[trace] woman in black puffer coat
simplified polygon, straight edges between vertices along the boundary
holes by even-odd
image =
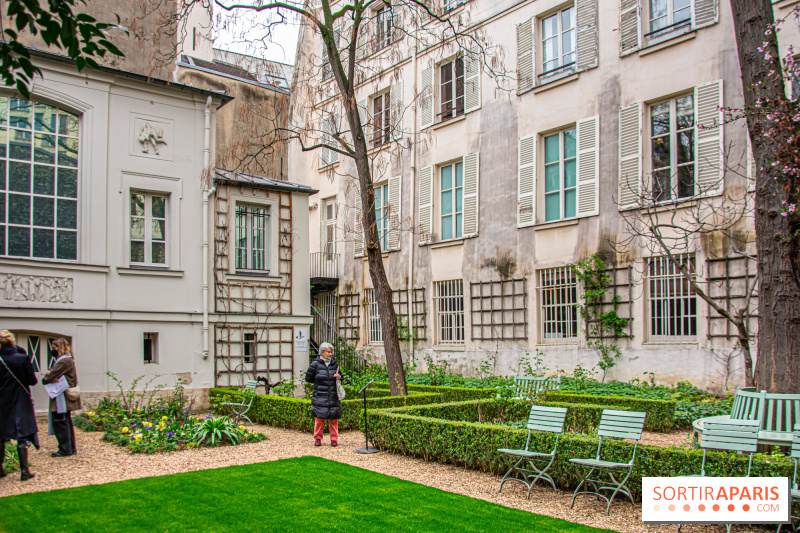
[[[28,445],[32,444],[39,449],[38,431],[30,387],[37,384],[38,380],[33,369],[31,358],[16,348],[13,334],[3,329],[0,333],[0,478],[5,476],[2,466],[7,441],[16,440],[22,481],[26,481],[34,477],[28,466]]]
[[[306,375],[306,382],[313,383],[312,406],[312,413],[315,418],[314,433],[314,446],[321,446],[325,421],[328,420],[329,430],[331,441],[331,446],[337,446],[338,434],[338,421],[342,414],[342,408],[337,391],[337,380],[341,379],[338,362],[332,356],[334,347],[328,343],[321,343],[320,348],[320,355],[308,368]]]

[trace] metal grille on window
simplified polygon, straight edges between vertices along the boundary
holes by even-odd
[[[650,318],[650,336],[655,337],[686,337],[695,336],[697,332],[697,306],[695,293],[689,281],[680,271],[677,265],[665,256],[649,258],[648,263],[648,294]],[[693,255],[675,256],[679,264],[693,276],[695,275],[695,260]]]
[[[395,313],[397,315],[398,325],[400,332],[400,341],[409,340],[412,335],[414,341],[422,341],[426,340],[426,317],[427,313],[424,288],[413,289],[411,313],[412,324],[410,330],[408,327],[408,311],[409,313],[408,291],[404,289],[400,289],[392,291],[392,301]]]
[[[578,329],[577,318],[577,282],[575,274],[569,267],[561,267],[539,271],[540,322],[541,338],[544,343],[574,342],[577,338]]]
[[[527,339],[527,313],[526,304],[527,298],[526,283],[524,279],[514,280],[470,283],[471,311],[471,340],[520,339]]]
[[[434,298],[436,315],[437,339],[437,344],[464,344],[465,334],[464,301],[463,280],[449,280],[435,283],[435,293]]]
[[[367,301],[367,315],[369,339],[368,338],[370,344],[379,344],[383,343],[383,335],[381,322],[377,300],[376,299],[374,289],[367,289],[365,290]]]
[[[267,208],[242,205],[237,205],[236,210],[236,268],[244,270],[268,270],[266,258],[269,216]]]
[[[358,293],[344,294],[339,295],[339,310],[338,325],[339,333],[344,339],[357,342],[359,341],[360,306],[359,292]]]
[[[78,209],[79,117],[61,109],[45,104],[12,97],[0,97],[0,256],[30,257],[69,260],[77,260]]]

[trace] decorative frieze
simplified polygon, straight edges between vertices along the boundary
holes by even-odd
[[[48,277],[44,276],[27,276],[11,274],[0,275],[0,301],[55,303],[60,303],[64,304],[73,303],[73,278]]]

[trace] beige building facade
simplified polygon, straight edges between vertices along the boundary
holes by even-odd
[[[717,0],[534,0],[530,1],[438,0],[430,5],[454,23],[475,29],[489,53],[428,37],[446,34],[445,26],[397,4],[390,18],[381,8],[371,13],[367,32],[358,47],[365,73],[356,95],[367,129],[373,165],[377,220],[386,269],[402,325],[412,325],[400,347],[424,369],[424,358],[450,362],[454,370],[474,375],[482,361],[489,359],[498,374],[522,373],[521,358],[539,353],[549,373],[596,367],[599,357],[579,310],[584,289],[567,265],[596,253],[604,259],[612,279],[607,297],[618,296],[617,315],[630,319],[623,335],[613,341],[622,351],[608,379],[653,379],[664,384],[685,381],[710,388],[743,382],[743,363],[732,328],[690,289],[660,252],[636,245],[622,249],[627,227],[624,219],[649,191],[662,205],[692,210],[700,198],[722,201],[724,196],[746,199],[752,185],[747,135],[742,122],[724,124],[719,107],[741,107],[743,95],[730,3]],[[381,333],[356,212],[362,208],[355,192],[355,165],[345,157],[328,150],[305,151],[295,142],[289,149],[291,175],[321,191],[311,210],[312,280],[335,277],[335,289],[314,294],[314,306],[354,344],[373,357],[382,357]],[[315,124],[321,140],[330,139],[331,127],[347,135],[318,34],[306,27],[298,48],[291,119],[294,126]],[[742,258],[727,237],[719,234],[692,237],[684,261],[725,305],[742,305],[755,274],[755,260]],[[752,218],[745,216],[732,231],[750,244],[737,247],[754,257]],[[782,29],[782,47],[799,39],[796,22]],[[776,15],[784,17],[797,2],[776,3]]]

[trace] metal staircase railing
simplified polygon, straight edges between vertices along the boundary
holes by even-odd
[[[311,306],[313,321],[312,330],[310,336],[312,352],[318,354],[320,344],[324,342],[330,343],[334,348],[334,355],[344,372],[356,375],[362,375],[366,368],[366,360],[357,353],[355,349],[344,338],[339,335],[337,331],[322,315],[313,305]]]

